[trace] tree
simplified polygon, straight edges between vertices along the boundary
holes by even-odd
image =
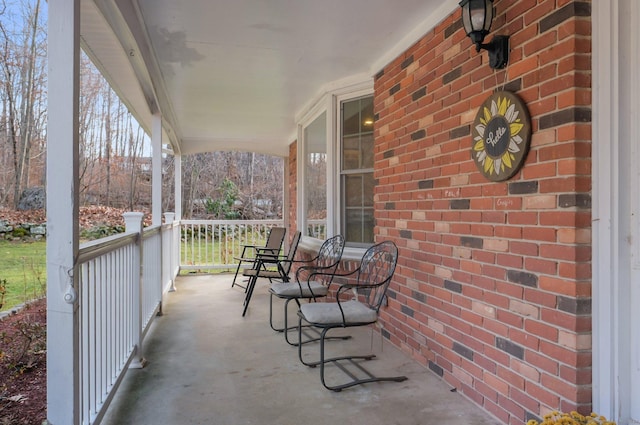
[[[31,161],[34,156],[41,157],[43,144],[36,142],[44,138],[43,112],[45,101],[45,89],[46,79],[44,75],[46,55],[46,30],[41,11],[41,0],[34,1],[21,3],[19,10],[16,6],[8,8],[6,2],[2,2],[0,25],[3,112],[2,120],[4,141],[9,145],[12,156],[12,169],[13,203],[16,207],[22,190],[29,185],[31,175]],[[34,146],[38,148],[34,153]]]

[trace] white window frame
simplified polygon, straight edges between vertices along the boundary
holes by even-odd
[[[317,250],[323,241],[306,235],[307,218],[306,220],[305,185],[306,178],[305,161],[306,155],[304,137],[304,128],[309,125],[324,112],[326,112],[327,140],[327,216],[326,229],[328,238],[340,232],[341,226],[340,163],[341,157],[340,124],[340,102],[374,94],[373,78],[365,78],[342,84],[333,84],[320,95],[297,119],[298,150],[297,171],[297,227],[303,234],[299,246],[304,249]],[[346,247],[342,258],[352,260],[359,260],[366,249],[361,247]]]
[[[342,121],[340,105],[344,102],[368,96],[374,96],[373,88],[369,89],[368,88],[335,97],[335,119],[336,125],[334,130],[335,132],[334,138],[335,138],[336,159],[335,164],[336,169],[335,173],[336,177],[336,193],[337,197],[335,200],[337,205],[334,214],[336,218],[336,224],[335,231],[342,229],[342,221],[345,216],[345,212],[342,207],[343,195],[341,192],[342,160],[342,148],[341,129]],[[355,249],[366,250],[368,247],[363,247],[362,243],[357,247],[352,247]]]

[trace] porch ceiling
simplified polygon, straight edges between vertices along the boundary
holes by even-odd
[[[347,0],[182,0],[81,0],[81,37],[84,49],[145,128],[150,131],[152,114],[162,112],[166,141],[177,151],[184,154],[220,150],[246,150],[286,156],[289,144],[296,138],[296,117],[326,90],[340,81],[355,81],[370,78],[391,60],[457,7],[457,0]]]

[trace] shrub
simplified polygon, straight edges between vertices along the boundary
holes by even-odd
[[[21,238],[29,234],[28,230],[22,227],[17,227],[13,229],[12,236],[17,238]]]
[[[110,226],[104,225],[100,225],[102,226],[97,226],[87,229],[81,231],[81,238],[88,240],[94,240],[121,233],[125,232],[125,227],[120,225]]]

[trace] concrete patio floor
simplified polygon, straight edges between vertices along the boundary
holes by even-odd
[[[166,295],[162,316],[155,320],[145,341],[144,355],[148,362],[146,368],[129,370],[102,423],[111,425],[136,424],[172,425],[195,424],[238,425],[242,424],[317,425],[331,424],[404,425],[438,424],[443,425],[481,425],[496,424],[497,420],[484,412],[451,388],[430,371],[408,357],[368,328],[350,329],[353,339],[348,341],[332,341],[326,344],[333,350],[377,353],[377,358],[365,364],[375,374],[392,375],[405,375],[410,379],[400,383],[390,382],[361,385],[338,392],[328,391],[321,384],[318,369],[308,368],[299,362],[296,348],[285,343],[283,335],[270,329],[268,321],[269,298],[266,283],[259,281],[246,317],[241,317],[244,291],[238,287],[231,288],[232,274],[179,277],[177,283],[177,291]],[[318,354],[317,344],[308,344],[304,350],[310,356]],[[278,303],[276,313],[282,314],[282,304]]]

